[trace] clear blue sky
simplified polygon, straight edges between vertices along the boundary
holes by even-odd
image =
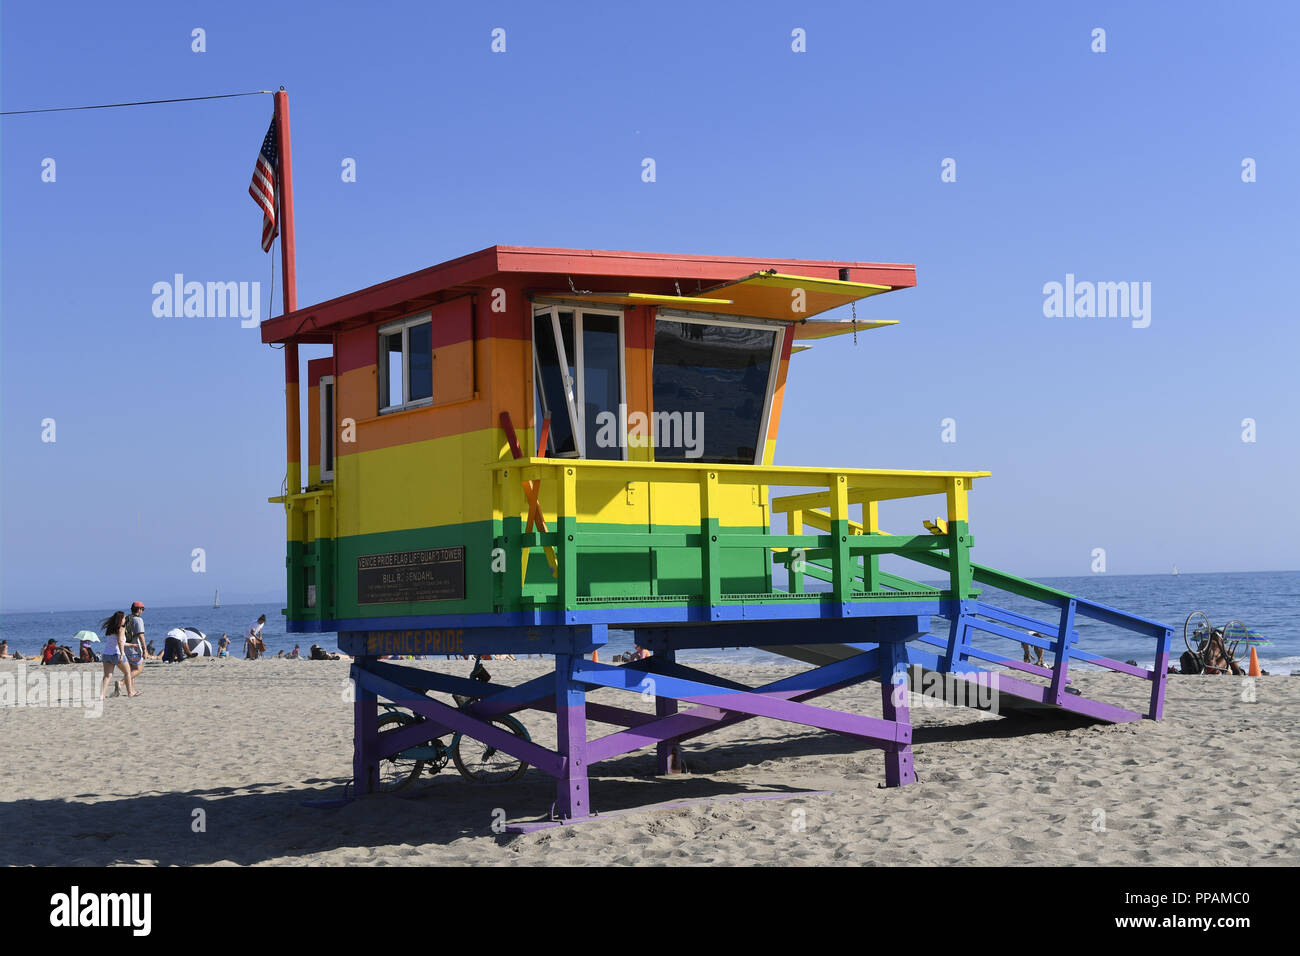
[[[919,287],[870,300],[859,313],[903,324],[795,356],[777,458],[780,463],[992,470],[971,499],[978,560],[1031,576],[1088,574],[1092,547],[1106,548],[1109,573],[1295,569],[1300,435],[1297,369],[1299,8],[1295,4],[996,4],[700,4],[311,4],[131,4],[6,2],[0,22],[4,110],[288,87],[291,95],[300,303],[318,301],[495,243],[915,262]],[[5,609],[187,603],[283,590],[283,513],[267,502],[283,479],[282,358],[234,320],[154,318],[152,285],[179,272],[198,281],[262,281],[265,309],[271,259],[259,250],[260,215],[245,191],[272,101],[259,97],[132,109],[6,117],[1,121],[2,604]],[[1081,280],[1151,282],[1151,327],[1116,318],[1044,318],[1042,288],[1072,272]],[[1257,160],[1258,182],[1241,182],[1242,158]],[[957,420],[957,443],[940,442],[943,418]],[[194,547],[207,550],[207,574],[191,573]],[[642,158],[656,159],[657,183],[641,182]],[[1255,418],[1259,440],[1243,444],[1240,422]],[[358,182],[340,181],[344,157],[356,159]],[[939,181],[945,157],[957,160],[957,182]],[[807,31],[807,53],[791,52],[792,29]],[[191,52],[192,28],[206,29],[206,53]],[[489,50],[494,27],[506,29],[506,53]],[[1107,53],[1090,52],[1095,27],[1105,28]],[[57,442],[41,442],[43,418],[56,420]],[[55,183],[40,181],[44,158],[57,161]],[[892,507],[885,527],[917,517]]]

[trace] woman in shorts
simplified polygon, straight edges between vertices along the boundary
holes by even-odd
[[[127,697],[137,697],[141,695],[134,688],[132,673],[125,656],[127,616],[124,611],[117,611],[103,622],[103,631],[105,638],[105,648],[102,655],[103,673],[100,700],[105,698],[108,684],[113,675],[114,669],[120,669],[126,681]]]

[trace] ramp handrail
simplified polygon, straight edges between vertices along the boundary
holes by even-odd
[[[1150,681],[1153,685],[1148,716],[1158,720],[1162,709],[1172,631],[1170,626],[984,565],[971,562],[971,580],[1060,609],[1061,623],[1048,623],[981,601],[962,602],[961,614],[966,626],[1056,653],[1052,669],[1022,663],[1005,656],[979,651],[967,644],[960,628],[955,628],[946,659],[950,664],[970,656],[998,663],[1009,668],[1052,678],[1052,687],[1061,695],[1068,680],[1068,661],[1073,659]],[[1154,666],[1148,670],[1078,648],[1079,633],[1073,622],[1082,616],[1156,639]],[[943,553],[908,552],[900,556],[940,570],[949,568]],[[821,530],[828,525],[828,513],[810,508],[802,513],[802,523]],[[1012,630],[1004,625],[1049,635],[1045,639]],[[860,524],[850,522],[851,534],[867,534]],[[899,577],[898,581],[919,587],[923,586]]]

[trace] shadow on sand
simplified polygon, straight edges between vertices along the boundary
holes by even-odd
[[[328,809],[306,806],[305,802],[338,800],[348,791],[348,779],[312,779],[295,786],[275,781],[239,787],[115,797],[96,801],[19,799],[0,805],[0,865],[104,865],[141,862],[168,865],[286,863],[329,851],[352,850],[342,862],[365,865],[385,846],[384,858],[420,855],[428,844],[445,846],[466,838],[485,837],[505,845],[515,838],[494,832],[503,820],[516,821],[546,819],[555,799],[554,780],[535,770],[503,787],[475,787],[449,769],[400,795],[376,795]],[[707,748],[686,743],[684,755],[690,774],[656,777],[654,751],[646,750],[597,764],[591,774],[593,804],[598,813],[652,807],[659,803],[751,795],[816,793],[813,789],[790,784],[720,780],[706,776],[779,759],[862,754],[861,744],[837,735],[811,730],[801,734],[763,735]],[[1055,719],[1020,718],[915,729],[916,745],[1014,737],[1072,729],[1078,722]]]

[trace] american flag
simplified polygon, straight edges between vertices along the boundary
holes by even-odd
[[[276,171],[278,167],[278,149],[276,121],[273,117],[256,162],[255,169],[249,189],[249,193],[264,213],[261,245],[264,252],[268,253],[278,232],[276,187]]]

